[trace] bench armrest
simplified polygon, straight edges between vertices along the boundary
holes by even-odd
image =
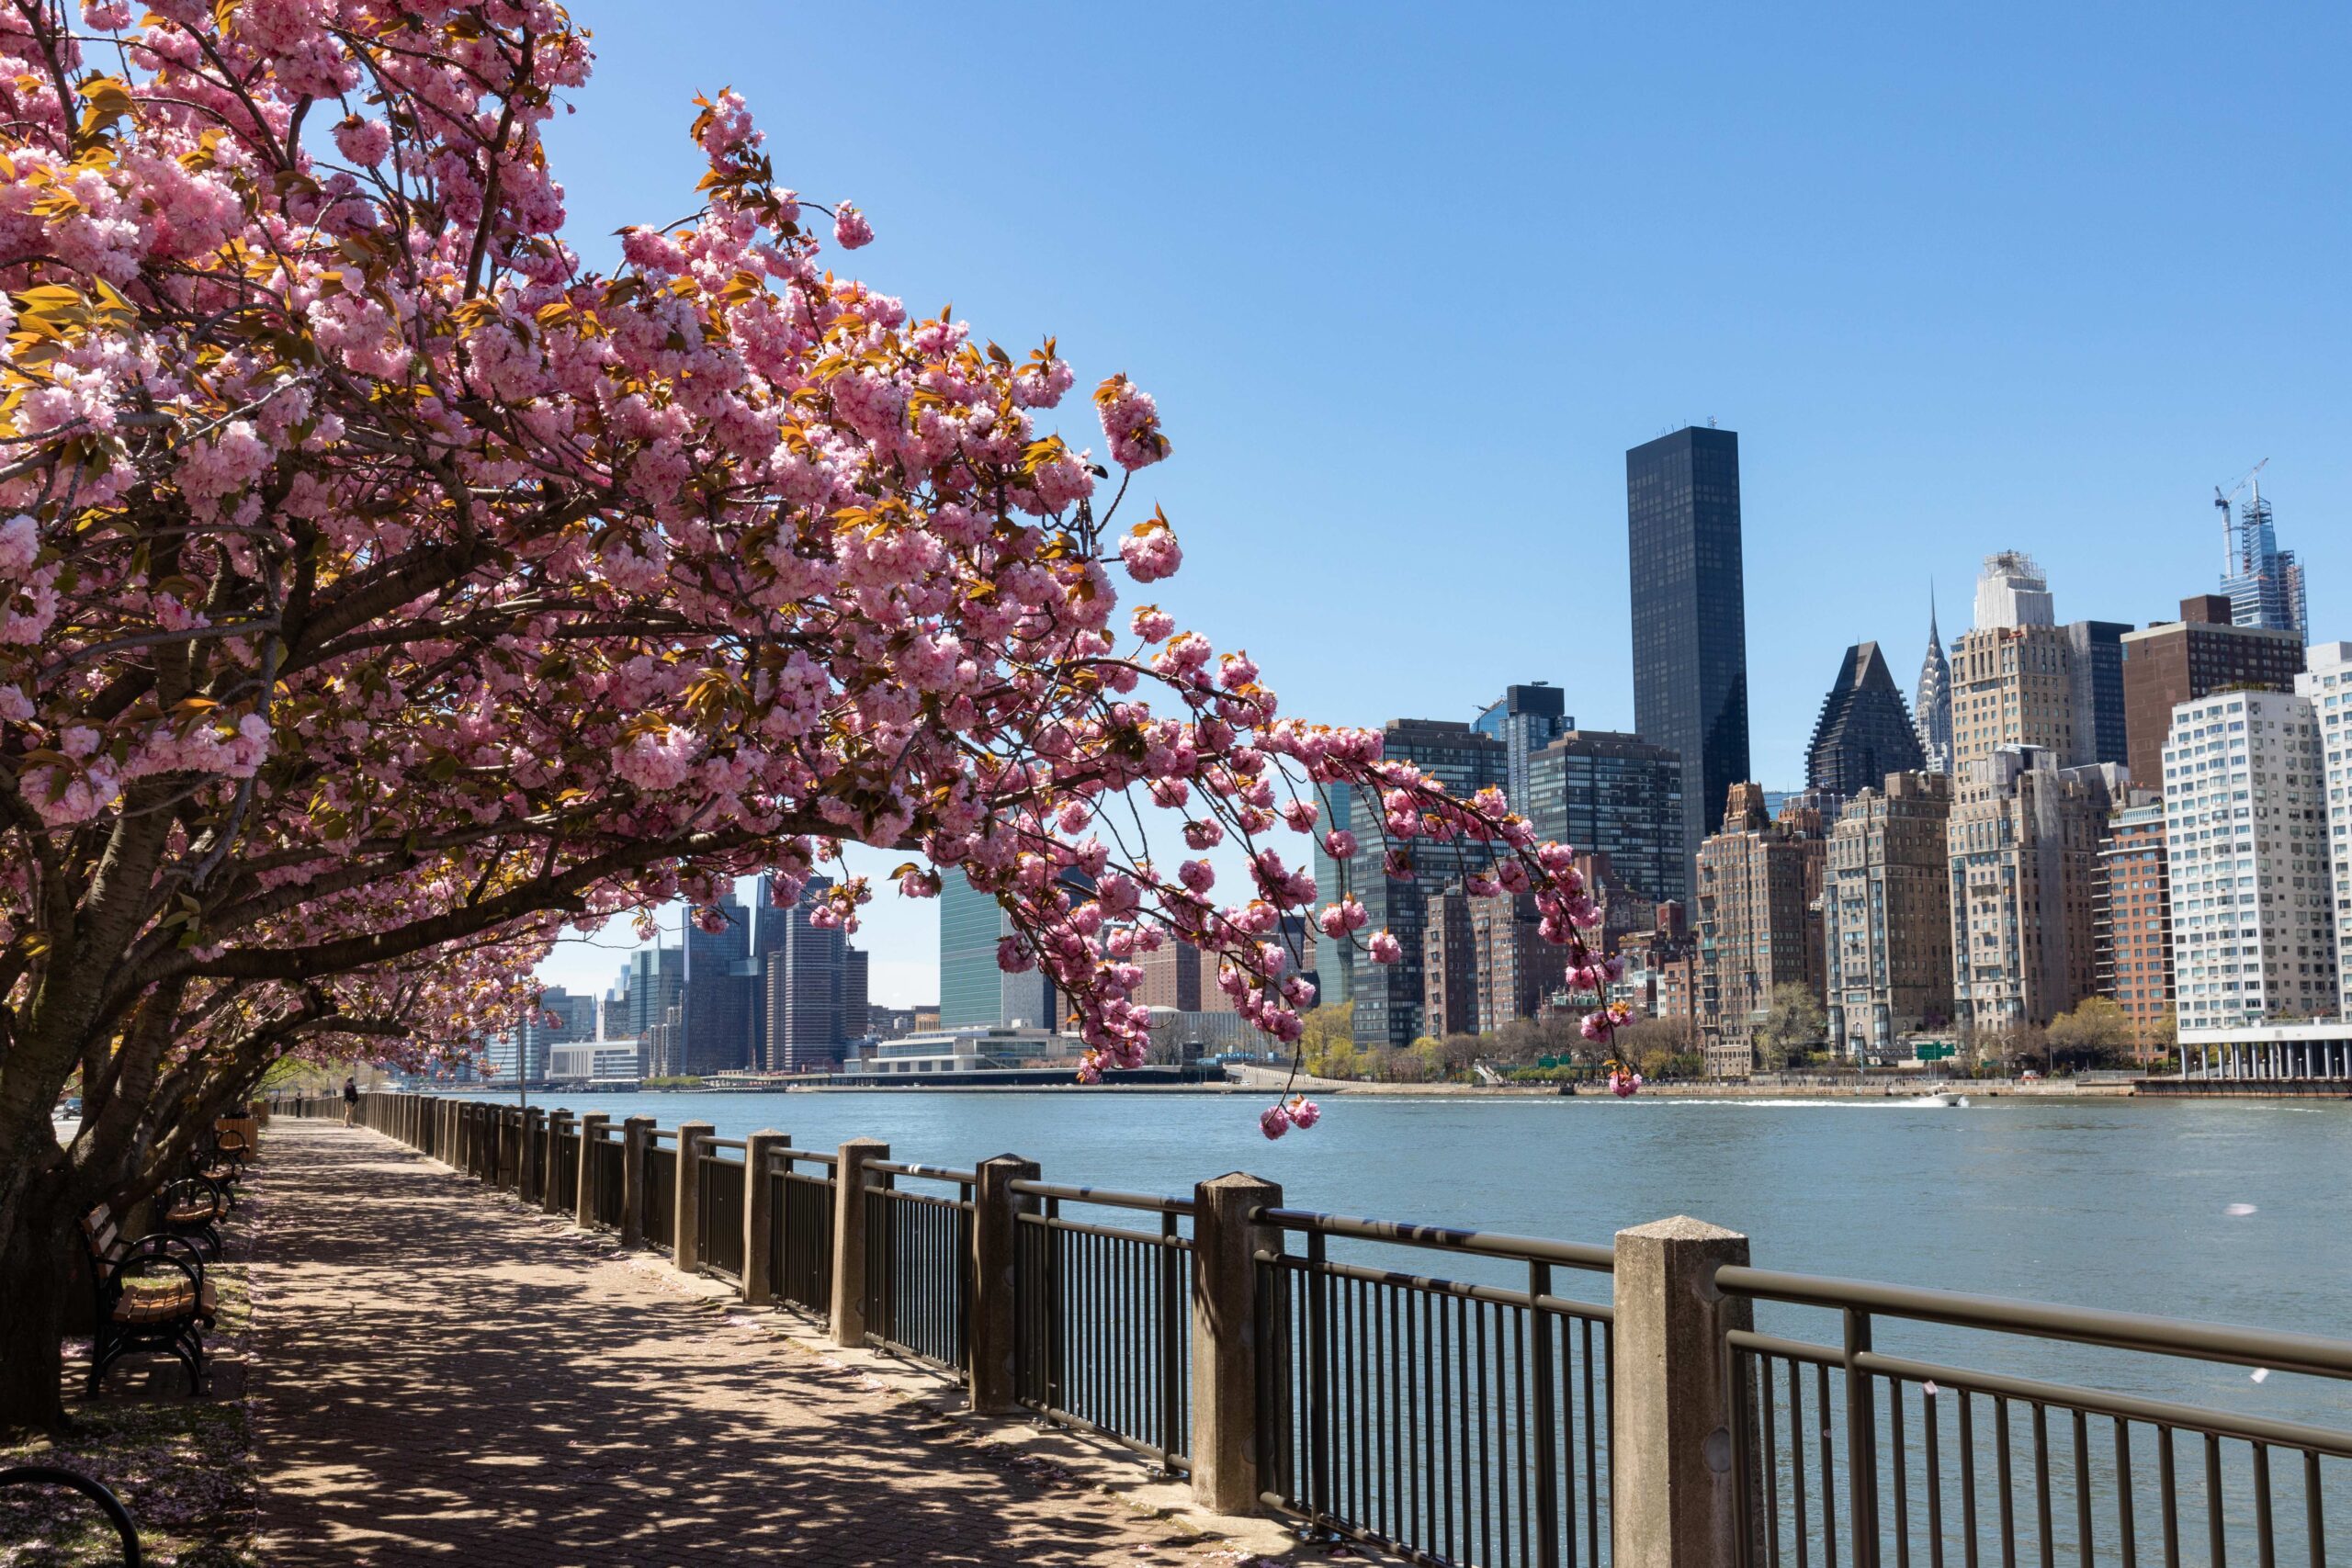
[[[191,1273],[196,1283],[201,1286],[204,1264],[201,1252],[188,1237],[166,1233],[155,1233],[126,1244],[124,1251],[106,1266],[112,1274],[119,1275],[124,1267],[135,1260],[153,1257],[174,1263]]]

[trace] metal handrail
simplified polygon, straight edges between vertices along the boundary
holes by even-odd
[[[1123,1243],[1131,1242],[1146,1247],[1189,1251],[1194,1247],[1192,1239],[1183,1235],[1158,1234],[1089,1224],[1044,1213],[1023,1212],[1014,1216],[1018,1224],[1038,1227],[1069,1235],[1089,1235]]]
[[[1613,1306],[1525,1291],[1385,1269],[1326,1259],[1317,1261],[1302,1255],[1260,1251],[1253,1254],[1253,1260],[1262,1266],[1310,1269],[1331,1278],[1348,1279],[1412,1290],[1432,1294],[1585,1317],[1597,1322],[1613,1323]]]
[[[1601,1273],[1613,1273],[1614,1254],[1611,1248],[1498,1233],[1487,1233],[1443,1226],[1368,1219],[1306,1211],[1269,1208],[1252,1212],[1255,1223],[1284,1230],[1411,1246],[1523,1261],[1540,1261]]]
[[[1018,1179],[1011,1184],[1012,1191],[1018,1195],[1132,1210],[1192,1215],[1197,1212],[1194,1200],[1174,1196],[1135,1193],[1088,1186],[1070,1186]]]
[[[1966,1292],[1905,1287],[1727,1265],[1715,1270],[1714,1284],[1725,1292],[1766,1300],[1999,1332],[2018,1333],[2113,1348],[2156,1353],[2340,1379],[2352,1378],[2352,1341],[2099,1309],[2069,1307]]]
[[[2088,1413],[2352,1459],[2352,1431],[2241,1415],[2182,1404],[2050,1383],[2002,1374],[1986,1373],[1862,1351],[1854,1356],[1854,1366],[1860,1371],[1917,1383],[1932,1382],[1943,1387],[2083,1410]]]
[[[977,1174],[968,1170],[959,1170],[917,1163],[900,1163],[874,1161],[867,1164],[866,1170],[896,1176],[909,1176],[967,1185],[977,1185]]]

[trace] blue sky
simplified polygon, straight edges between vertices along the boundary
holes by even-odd
[[[1054,333],[1085,384],[1124,369],[1158,397],[1176,453],[1137,487],[1178,525],[1188,565],[1156,598],[1224,646],[1247,646],[1291,711],[1335,722],[1465,716],[1510,681],[1553,680],[1586,725],[1631,728],[1622,452],[1666,429],[1712,417],[1741,433],[1754,771],[1774,788],[1797,784],[1813,714],[1849,641],[1878,638],[1906,685],[1924,649],[1928,579],[1938,581],[1947,636],[1964,628],[1976,562],[1995,548],[2026,548],[2048,569],[2061,615],[2147,622],[2214,584],[2222,543],[2211,492],[2264,457],[2281,541],[2306,560],[2315,637],[2352,637],[2352,304],[2351,150],[2339,99],[2352,12],[2312,6],[1593,7],[661,5],[577,3],[599,65],[550,141],[579,243],[604,263],[611,230],[692,210],[691,96],[732,85],[751,100],[783,178],[816,199],[856,198],[879,236],[844,267],[926,312],[944,304],[1016,352]],[[875,909],[876,999],[932,998],[933,910]],[[568,947],[548,964],[551,981],[603,987],[618,955]]]

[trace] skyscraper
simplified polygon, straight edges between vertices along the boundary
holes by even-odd
[[[2118,1003],[2131,1019],[2135,1033],[2135,1055],[2144,1060],[2164,1024],[2173,1020],[2175,1001],[2165,807],[2161,788],[2153,780],[2146,788],[2135,782],[2111,813],[2099,847],[2099,866],[2094,882],[2093,914],[2096,981],[2099,994]]]
[[[2053,596],[2039,566],[2019,551],[2004,551],[1986,558],[1977,588],[1975,625],[1956,641],[1951,665],[1953,772],[2004,747],[2023,746],[2048,751],[2058,767],[2121,763],[2126,756],[2121,637],[2130,628],[2119,623],[2086,621],[2062,626],[2055,622]]]
[[[717,908],[724,925],[717,931],[705,931],[694,919],[685,922],[677,1072],[695,1076],[742,1069],[752,1065],[754,1010],[748,970],[750,912],[731,895]]]
[[[1915,700],[1915,728],[1923,756],[1925,771],[1948,774],[1952,771],[1953,757],[1951,671],[1940,637],[1931,595],[1929,644],[1917,680]]]
[[[1363,903],[1370,919],[1366,934],[1386,929],[1398,939],[1402,960],[1386,965],[1360,961],[1349,943],[1324,939],[1316,945],[1321,1000],[1353,1002],[1353,1037],[1360,1045],[1405,1047],[1424,1032],[1423,936],[1429,898],[1454,881],[1492,863],[1492,850],[1463,840],[1442,843],[1416,840],[1407,846],[1414,860],[1410,877],[1385,875],[1377,800],[1356,800],[1352,789],[1330,789],[1330,826],[1351,826],[1358,838],[1357,853],[1341,865],[1316,848],[1316,876],[1323,898],[1338,898],[1343,886]],[[1414,764],[1458,796],[1505,781],[1507,750],[1503,741],[1455,721],[1397,718],[1384,726],[1385,756]]]
[[[2180,601],[2180,619],[2126,633],[2120,637],[2127,761],[2133,784],[2154,790],[2163,783],[2162,752],[2177,705],[2232,687],[2290,692],[2305,666],[2304,638],[2291,631],[2233,625],[2232,604],[2225,596],[2196,595]]]
[[[1473,730],[1502,740],[1506,748],[1506,789],[1511,810],[1523,814],[1530,812],[1529,762],[1535,750],[1575,726],[1575,719],[1565,715],[1564,693],[1548,682],[1539,682],[1529,684],[1507,686],[1501,698],[1482,710],[1472,725]]]
[[[1740,493],[1736,434],[1724,429],[1689,427],[1628,450],[1626,457],[1632,644],[1636,728],[1643,739],[1678,752],[1684,770],[1682,798],[1686,886],[1700,844],[1722,817],[1731,784],[1748,778],[1749,761]]]
[[[2325,669],[2301,677],[2299,693],[2222,692],[2178,705],[2165,750],[2165,820],[2177,1022],[2188,1030],[2329,1015],[2338,1010],[2337,933],[2332,897],[2324,727],[2312,694],[2326,694]]]
[[[2078,765],[2127,762],[2129,755],[2120,637],[2133,629],[2129,624],[2084,619],[2064,626],[2069,641],[2070,683],[2076,749],[2073,761]]]
[[[852,1033],[864,1033],[863,1022],[854,1031],[845,1026],[843,984],[847,950],[844,933],[839,927],[819,928],[808,918],[831,883],[829,877],[811,877],[795,907],[775,912],[784,919],[772,922],[768,936],[773,944],[764,957],[762,981],[765,997],[764,1066],[768,1071],[802,1072],[824,1070],[839,1063],[844,1040]]]
[[[2294,553],[2277,548],[2270,503],[2260,495],[2258,476],[2248,499],[2241,504],[2227,570],[2222,581],[2221,592],[2231,600],[2235,625],[2290,631],[2300,640],[2308,642],[2306,596],[2302,570]]]
[[[2334,641],[2312,646],[2309,651],[2310,670],[2297,678],[2296,690],[2312,704],[2324,773],[2326,825],[2331,850],[2324,886],[2332,898],[2337,979],[2346,994],[2338,998],[2337,1017],[2352,1016],[2352,643]]]
[[[973,890],[961,872],[944,867],[940,900],[941,1028],[1023,1026],[1053,1030],[1061,1026],[1061,1000],[1052,981],[1036,965],[1020,974],[1002,971],[997,958],[999,940],[1012,933],[1012,922],[993,896]],[[1062,873],[1062,882],[1076,899],[1091,897],[1091,883],[1080,869],[1072,868]]]
[[[1677,753],[1632,734],[1572,728],[1536,752],[1530,763],[1530,802],[1522,807],[1539,840],[1555,840],[1606,855],[1618,876],[1648,901],[1686,900],[1688,894],[1682,840],[1683,770]]]
[[[1745,1077],[1754,1069],[1756,1032],[1770,1015],[1776,987],[1802,984],[1819,998],[1823,984],[1821,897],[1826,848],[1817,812],[1789,806],[1778,819],[1767,818],[1761,786],[1743,781],[1727,790],[1722,830],[1704,840],[1698,863],[1699,1024],[1709,1077]]]
[[[2123,792],[2123,769],[2114,764],[2060,767],[2057,753],[2034,746],[2003,745],[1968,760],[1958,775],[1948,832],[1955,1004],[1959,1021],[1987,1031],[2044,1024],[2096,990],[2096,948],[2092,905],[2099,849],[2110,808]]]
[[[626,976],[626,1006],[623,1029],[614,1032],[643,1039],[648,1030],[662,1022],[669,1009],[677,1004],[683,976],[683,956],[679,948],[657,946],[639,949],[630,955]]]
[[[1951,778],[1932,771],[1893,773],[1849,800],[1828,837],[1822,901],[1828,1031],[1832,1045],[1854,1059],[1892,1054],[1902,1033],[1946,1022],[1951,1015],[1951,963],[1947,831],[1952,799]]]
[[[994,896],[972,889],[961,871],[950,867],[942,869],[942,890],[939,897],[940,1028],[1001,1027],[1001,975],[997,963],[998,942],[1010,927]]]
[[[1881,785],[1889,773],[1917,771],[1923,765],[1922,751],[1910,716],[1877,644],[1872,640],[1849,647],[1832,688],[1824,699],[1808,750],[1808,788],[1846,800]]]

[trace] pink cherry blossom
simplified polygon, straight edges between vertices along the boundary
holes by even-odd
[[[1238,1015],[1293,1043],[1316,997],[1282,931],[1284,910],[1315,910],[1317,935],[1397,963],[1398,939],[1366,930],[1358,838],[1400,877],[1419,852],[1463,856],[1478,889],[1528,893],[1570,970],[1591,971],[1597,911],[1565,846],[1542,844],[1495,793],[1464,799],[1383,752],[1381,734],[1285,714],[1257,660],[1117,594],[1183,566],[1174,526],[1131,479],[1171,454],[1158,402],[1123,374],[1094,394],[1113,483],[1056,415],[1077,374],[1051,336],[1021,352],[841,269],[872,230],[853,202],[811,223],[741,94],[723,91],[678,114],[695,177],[643,198],[608,267],[574,252],[568,186],[610,171],[560,167],[541,130],[589,83],[590,39],[545,0],[451,0],[388,32],[349,5],[156,3],[120,46],[73,37],[65,6],[0,7],[0,48],[19,87],[0,139],[0,328],[40,351],[9,357],[0,519],[0,789],[16,792],[0,910],[18,958],[0,1089],[0,1160],[54,1147],[43,1113],[84,1061],[118,1063],[91,1096],[91,1159],[54,1168],[59,1213],[175,1169],[208,1118],[288,1054],[432,1068],[466,1061],[538,1005],[533,970],[556,942],[684,900],[707,927],[738,879],[764,874],[778,898],[832,876],[810,922],[850,932],[872,890],[837,863],[854,844],[886,850],[899,895],[930,898],[953,876],[1004,911],[1003,965],[1043,971],[1068,1005],[1089,1079],[1139,1065],[1150,1043],[1137,959],[1183,941],[1213,964]],[[1261,841],[1277,823],[1311,835],[1339,791],[1365,809],[1322,836],[1331,886]],[[1196,857],[1239,840],[1249,896],[1220,906],[1204,860],[1155,859],[1153,835]],[[96,0],[84,26],[126,32],[130,8]],[[0,1242],[31,1220],[0,1190]],[[63,953],[87,987],[46,983]]]
[[[852,202],[842,201],[835,205],[834,234],[836,242],[846,251],[863,247],[874,239],[874,231],[869,221]]]

